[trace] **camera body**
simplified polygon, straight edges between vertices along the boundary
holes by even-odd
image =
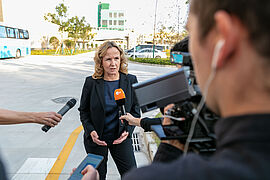
[[[143,113],[158,108],[162,108],[169,104],[174,103],[174,107],[168,111],[166,115],[171,119],[173,123],[167,126],[155,125],[151,126],[151,129],[157,134],[160,139],[176,139],[184,144],[188,136],[193,118],[197,112],[197,107],[201,100],[202,96],[199,88],[196,82],[196,79],[193,70],[191,59],[188,53],[176,54],[179,56],[173,56],[171,52],[171,61],[179,64],[183,67],[178,70],[150,80],[133,85],[139,103]],[[219,117],[211,111],[204,105],[198,116],[198,120],[195,126],[195,131],[189,144],[189,151],[207,155],[215,152],[216,144],[216,137],[214,131],[214,125]]]
[[[191,127],[192,121],[194,117],[197,112],[196,110],[201,98],[200,94],[192,97],[191,98],[182,102],[175,103],[175,106],[167,112],[166,116],[171,117],[172,123],[171,127],[174,128],[174,133],[170,129],[169,132],[167,127],[163,127],[164,132],[166,136],[171,138],[162,138],[165,139],[177,139],[183,144],[185,144]],[[214,126],[219,117],[212,112],[204,105],[198,117],[198,120],[195,126],[194,132],[192,138],[190,142],[189,150],[194,152],[201,153],[210,154],[215,152],[216,146],[216,137],[214,131]],[[176,136],[173,134],[180,134],[179,131],[182,131],[181,136]],[[177,120],[182,118],[184,120]],[[173,138],[174,135],[177,138]]]

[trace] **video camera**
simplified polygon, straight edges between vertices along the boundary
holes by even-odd
[[[171,52],[171,61],[182,65],[182,68],[175,71],[150,80],[139,83],[133,85],[142,112],[147,112],[158,108],[162,108],[169,104],[173,103],[176,105],[171,109],[170,109],[166,115],[171,118],[173,124],[165,126],[163,125],[152,125],[151,128],[161,140],[172,139],[177,139],[184,144],[188,136],[192,121],[197,111],[197,107],[202,97],[200,90],[196,82],[191,59],[189,53]],[[212,112],[204,105],[198,117],[193,136],[189,144],[189,151],[191,151],[207,155],[215,152],[216,144],[216,139],[214,131],[214,125],[219,117]]]

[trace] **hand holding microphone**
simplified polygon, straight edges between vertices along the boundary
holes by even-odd
[[[64,116],[65,113],[69,111],[73,106],[74,108],[75,103],[76,105],[76,100],[73,98],[69,100],[64,107],[57,112],[59,114],[62,116]],[[53,126],[44,125],[41,129],[45,132],[46,132]]]
[[[31,113],[30,119],[33,119],[34,122],[39,124],[46,125],[53,127],[57,125],[60,121],[62,118],[63,117],[59,114],[55,112],[35,112]]]
[[[117,88],[114,92],[114,97],[117,104],[120,107],[121,115],[119,116],[126,115],[125,104],[125,97],[126,99],[124,91],[120,88],[118,90]],[[126,127],[128,124],[128,123],[125,119],[124,121],[125,129]]]
[[[129,113],[125,114],[127,115],[122,115],[119,119],[123,121],[124,120],[128,121],[128,123],[129,125],[140,126],[141,118],[137,118],[133,116]]]

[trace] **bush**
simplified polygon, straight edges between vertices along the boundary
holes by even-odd
[[[31,55],[54,55],[56,50],[53,50],[50,49],[46,50],[31,50]]]
[[[76,50],[76,53],[73,48],[72,50],[72,54],[71,53],[71,49],[67,49],[65,48],[63,53],[65,54],[62,54],[62,50],[61,49],[56,53],[58,54],[55,54],[56,50],[52,49],[42,50],[44,51],[40,50],[31,50],[31,55],[71,55],[79,54],[83,53],[90,52],[90,50]]]
[[[172,63],[171,63],[169,58],[138,58],[132,59],[134,58],[127,58],[131,61],[143,63],[155,64],[164,65],[176,65]]]

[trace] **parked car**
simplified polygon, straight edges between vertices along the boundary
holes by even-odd
[[[140,44],[142,45],[138,45],[135,47],[135,52],[137,52],[142,49],[148,48],[152,49],[150,48],[153,48],[153,44]],[[155,45],[155,49],[160,50],[158,51],[163,51],[163,52],[167,50],[169,50],[170,46],[169,48],[169,45]],[[134,49],[134,48],[132,48],[124,51],[126,52],[124,53],[128,54],[133,53]]]
[[[153,49],[151,48],[146,48],[142,49],[134,53],[135,52],[132,52],[128,53],[128,57],[133,57],[135,54],[135,58],[152,58],[153,56]],[[166,52],[158,51],[160,50],[155,49],[154,57],[157,58],[167,58]]]

